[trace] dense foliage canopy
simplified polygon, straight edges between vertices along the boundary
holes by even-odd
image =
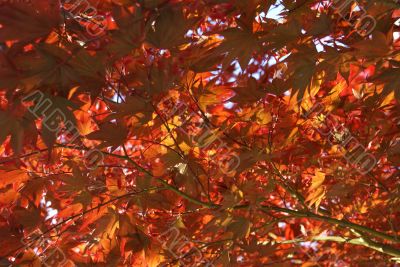
[[[390,0],[352,1],[286,0],[67,0],[16,0],[0,2],[0,266],[395,266],[400,259],[400,130],[400,77],[399,4]]]

